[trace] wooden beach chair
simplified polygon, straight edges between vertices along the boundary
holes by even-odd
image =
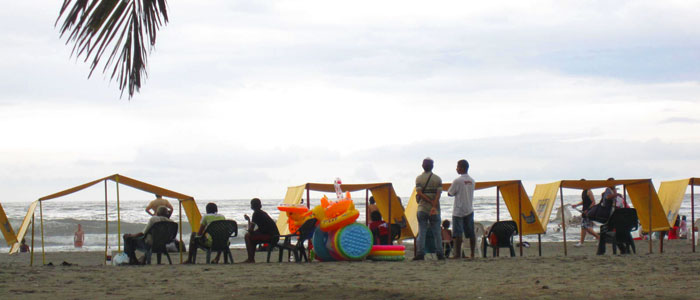
[[[204,233],[212,237],[212,243],[210,247],[207,247],[198,243],[194,246],[207,252],[206,261],[207,264],[211,263],[211,254],[214,250],[218,253],[224,252],[224,263],[229,263],[230,258],[230,264],[234,262],[229,245],[230,245],[229,238],[237,236],[238,232],[237,223],[233,220],[219,220],[209,223],[205,229]],[[193,251],[193,261],[196,262],[197,249],[190,249]]]
[[[294,256],[295,262],[301,262],[301,258],[309,262],[305,249],[304,242],[310,239],[315,229],[317,220],[313,218],[304,222],[300,228],[296,232],[292,234],[275,236],[273,240],[277,241],[270,243],[268,249],[267,262],[270,262],[270,257],[272,252],[275,248],[279,249],[279,262],[282,262],[284,249],[288,251],[288,260],[291,254]],[[292,237],[297,237],[297,242],[292,245]],[[278,244],[278,240],[283,238],[283,242]]]
[[[167,221],[161,221],[154,224],[151,227],[148,232],[144,234],[144,238],[150,234],[152,238],[152,245],[148,248],[146,250],[145,254],[146,264],[151,264],[151,257],[154,252],[157,256],[157,264],[161,264],[161,255],[163,254],[167,257],[169,264],[172,264],[166,245],[175,239],[178,231],[178,223]]]

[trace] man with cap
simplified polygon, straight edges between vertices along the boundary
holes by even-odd
[[[441,227],[440,205],[439,201],[442,190],[442,182],[441,178],[432,172],[434,163],[432,159],[427,158],[423,160],[422,167],[424,171],[416,179],[416,200],[418,204],[417,213],[417,217],[419,225],[419,233],[417,239],[417,253],[413,260],[424,260],[425,251],[426,235],[429,229],[435,237],[441,237]],[[434,238],[436,252],[439,260],[444,260],[444,254],[440,238]]]

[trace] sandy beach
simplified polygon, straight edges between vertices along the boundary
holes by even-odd
[[[437,261],[432,256],[421,262],[391,262],[265,263],[265,253],[258,253],[256,264],[212,265],[203,264],[205,255],[198,255],[200,265],[102,266],[102,252],[66,252],[46,253],[46,263],[51,262],[55,266],[41,266],[41,252],[36,253],[35,267],[29,267],[29,254],[0,255],[0,295],[2,299],[94,299],[98,298],[121,299],[191,299],[202,297],[213,299],[261,299],[265,298],[310,299],[453,299],[457,298],[478,299],[680,299],[700,299],[700,253],[692,253],[687,241],[665,241],[663,254],[658,254],[658,244],[655,240],[653,254],[647,254],[648,243],[637,243],[638,254],[623,256],[608,253],[604,256],[594,256],[596,243],[590,240],[582,248],[574,248],[572,242],[568,246],[568,256],[563,256],[562,243],[543,243],[543,257],[537,257],[537,244],[525,249],[523,257],[480,258],[473,260],[457,260]],[[237,248],[233,253],[236,263],[244,260],[245,252]],[[179,255],[173,254],[174,262],[179,262]],[[61,266],[64,261],[73,265]]]

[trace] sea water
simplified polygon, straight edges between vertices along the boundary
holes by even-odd
[[[105,249],[105,239],[111,249],[116,249],[120,238],[120,234],[142,232],[150,216],[143,210],[150,200],[121,200],[119,206],[120,224],[117,223],[117,201],[109,200],[106,213],[104,201],[88,201],[64,200],[59,198],[43,202],[43,228],[44,246],[46,251],[97,251]],[[248,223],[244,219],[244,214],[252,215],[249,199],[228,199],[226,200],[197,200],[198,209],[203,213],[208,202],[216,203],[220,214],[237,222],[239,227],[239,235],[230,239],[233,248],[245,248],[243,237]],[[474,200],[475,222],[480,222],[486,227],[496,221],[496,200],[495,196],[477,196]],[[14,230],[17,232],[31,202],[3,202],[2,204]],[[546,234],[542,235],[542,241],[563,241],[563,235],[555,218],[561,202],[557,201],[551,215]],[[275,221],[280,213],[276,207],[282,199],[263,199],[263,208]],[[453,198],[449,197],[441,197],[441,219],[451,219]],[[38,205],[36,211],[36,225],[34,229],[34,250],[41,248],[41,225],[39,217],[40,212]],[[84,247],[80,248],[73,247],[73,237],[79,223],[85,233]],[[354,198],[355,207],[361,212],[357,222],[365,222],[365,197]],[[680,215],[686,215],[688,224],[690,224],[690,195],[686,195],[680,210]],[[191,230],[183,209],[182,237],[186,244],[189,240]],[[579,225],[572,225],[567,231],[567,240],[573,241],[578,239],[580,232]],[[500,220],[509,220],[510,216],[502,198],[500,204]],[[565,195],[564,204],[574,204],[580,202],[580,195]],[[171,218],[177,222],[179,218],[178,202],[172,202],[175,209]],[[10,251],[4,239],[0,239],[0,251]],[[31,225],[25,237],[27,244],[31,246]],[[526,241],[537,241],[537,235],[523,236]],[[311,206],[320,204],[319,199],[312,197]],[[400,197],[405,207],[409,197]],[[574,217],[581,214],[571,210]],[[110,222],[105,223],[105,214]],[[108,235],[104,233],[108,226]]]

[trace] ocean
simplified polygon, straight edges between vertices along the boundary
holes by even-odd
[[[96,251],[103,250],[105,246],[105,209],[103,201],[78,201],[64,200],[59,198],[43,202],[44,226],[44,244],[46,251]],[[220,213],[239,223],[239,236],[231,239],[232,247],[243,248],[246,223],[243,216],[252,214],[249,204],[249,199],[231,199],[227,200],[196,200],[201,213],[205,211],[205,207],[208,202],[216,202]],[[141,232],[150,216],[145,213],[144,208],[150,200],[128,200],[120,200],[121,234]],[[496,200],[495,196],[477,196],[474,201],[475,221],[487,226],[496,221]],[[2,204],[14,230],[18,230],[30,202],[3,202]],[[111,250],[116,250],[119,237],[117,230],[117,216],[116,201],[110,200],[108,209],[109,227],[109,243]],[[547,233],[541,236],[543,241],[562,241],[563,237],[554,221],[559,204],[558,200],[550,217]],[[282,203],[282,199],[263,199],[263,208],[275,221],[280,213],[275,206]],[[444,196],[441,200],[442,219],[451,219],[453,198]],[[83,248],[77,249],[73,247],[73,235],[80,223],[86,236]],[[359,223],[365,221],[365,197],[353,196],[356,208],[360,211]],[[683,201],[679,214],[686,215],[690,224],[690,195],[688,194]],[[39,210],[37,206],[36,214],[35,241],[35,250],[41,247],[39,220]],[[580,234],[580,227],[573,225],[567,229],[567,240],[577,240]],[[191,231],[183,210],[183,241],[188,242]],[[574,204],[580,201],[580,195],[565,195],[564,200],[565,204]],[[501,219],[507,221],[510,217],[504,204],[501,199]],[[4,239],[0,239],[0,251],[10,251]],[[523,236],[524,241],[537,242],[537,235]],[[31,225],[25,237],[27,244],[31,244]],[[172,219],[178,221],[177,205],[173,202],[175,209]],[[320,199],[312,197],[312,205],[320,204]],[[401,197],[404,207],[410,197]],[[576,211],[570,210],[575,217],[581,214]]]

